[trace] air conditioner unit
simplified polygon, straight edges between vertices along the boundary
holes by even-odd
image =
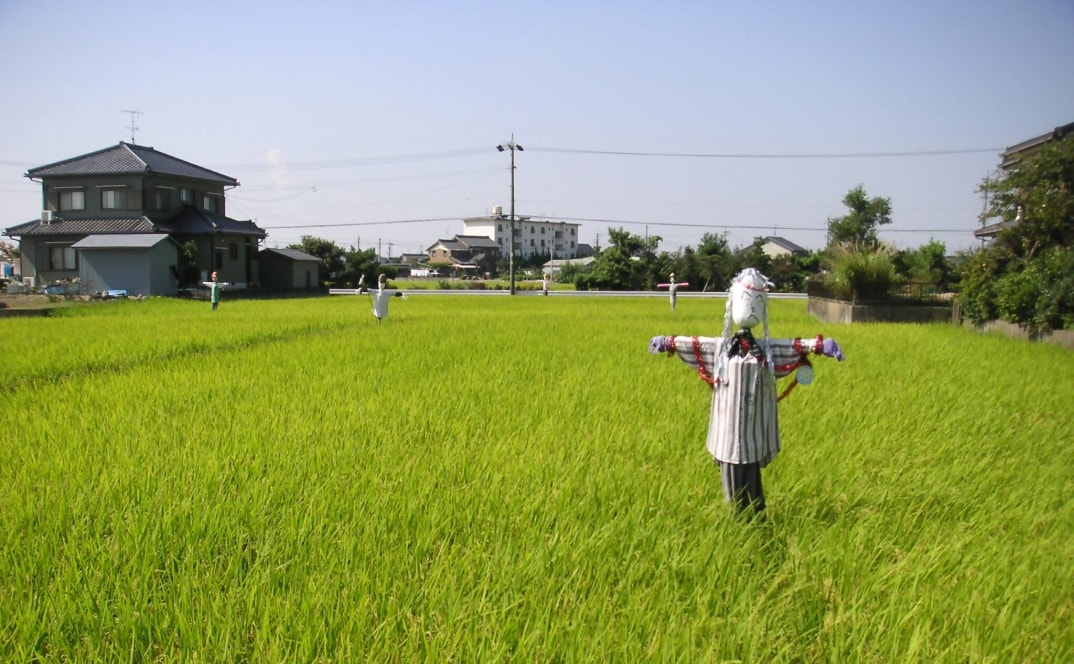
[[[47,224],[51,224],[54,218],[54,213],[50,210],[43,210],[41,213],[41,219],[42,223]]]
[[[24,285],[31,288],[34,288],[36,284],[36,276],[25,276],[22,280]]]

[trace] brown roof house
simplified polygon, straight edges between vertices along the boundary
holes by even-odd
[[[258,281],[257,247],[267,234],[253,222],[231,219],[225,214],[226,192],[240,185],[236,179],[147,147],[121,141],[118,145],[32,169],[25,176],[42,184],[42,210],[37,218],[5,229],[4,234],[20,241],[20,270],[24,280],[39,286],[59,281],[77,281],[82,293],[121,290],[143,295],[174,295],[180,287],[194,286],[216,270],[220,279],[239,287]],[[183,248],[189,243],[193,251],[188,254]]]

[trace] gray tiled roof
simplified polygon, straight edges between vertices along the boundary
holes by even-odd
[[[239,184],[236,179],[177,158],[149,147],[121,142],[118,145],[28,170],[25,176],[33,178],[64,176],[107,175],[153,173],[193,178],[221,183],[228,186],[235,186]]]
[[[55,220],[51,223],[43,223],[39,218],[7,229],[4,234],[14,237],[62,236],[75,235],[141,233],[152,233],[158,230],[146,216],[140,216],[135,218],[83,219],[67,220],[61,219]]]
[[[317,257],[301,251],[299,250],[282,248],[266,248],[260,253],[272,252],[296,261],[312,261],[319,262],[322,260]]]
[[[454,240],[446,239],[439,239],[436,243],[428,248],[427,251],[430,251],[436,247],[440,246],[453,252],[460,251],[464,251],[468,248]]]
[[[267,233],[251,221],[241,221],[187,207],[165,222],[154,222],[144,216],[133,218],[110,218],[56,219],[49,223],[45,223],[38,219],[6,229],[5,234],[12,237],[27,237],[138,233],[165,233],[179,235],[208,235],[218,233],[245,235],[264,238]]]
[[[260,228],[252,221],[240,221],[192,207],[185,207],[177,215],[166,222],[159,223],[158,227],[164,232],[189,235],[211,234],[218,232],[249,235],[263,238],[266,234],[264,230]]]
[[[792,253],[808,253],[808,250],[784,238],[777,236],[767,236],[764,241],[770,242]]]
[[[486,236],[455,235],[455,240],[470,249],[499,249],[498,243]]]

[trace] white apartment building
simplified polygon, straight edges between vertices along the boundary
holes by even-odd
[[[544,220],[539,221],[519,216],[515,222],[514,247],[515,255],[527,258],[537,255],[551,255],[552,259],[577,258],[579,234],[579,224]],[[489,237],[499,245],[502,256],[508,255],[510,248],[510,218],[502,213],[502,206],[493,206],[491,215],[463,219],[465,235]]]

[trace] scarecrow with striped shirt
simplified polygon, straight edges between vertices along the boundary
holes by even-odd
[[[725,499],[743,510],[763,511],[766,507],[760,471],[773,460],[780,450],[777,404],[797,383],[808,384],[813,379],[809,354],[820,354],[843,361],[844,355],[835,340],[820,336],[810,339],[769,339],[767,316],[767,288],[771,285],[767,278],[754,268],[746,268],[734,278],[728,296],[722,337],[658,336],[651,339],[650,352],[677,355],[713,388],[707,447],[719,466]],[[796,378],[778,398],[775,379],[796,372]],[[764,335],[761,341],[755,338],[751,330],[763,325]],[[732,335],[732,323],[740,329]]]

